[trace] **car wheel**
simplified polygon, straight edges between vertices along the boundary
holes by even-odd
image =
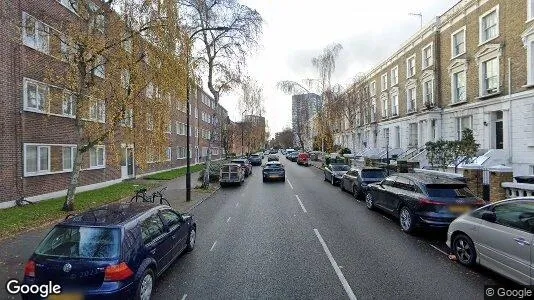
[[[285,177],[283,177],[282,180],[284,183],[286,181]]]
[[[467,266],[473,266],[476,262],[476,251],[473,243],[471,239],[467,235],[463,234],[458,234],[453,238],[452,247],[453,252],[457,258],[460,263]]]
[[[220,185],[221,189],[222,188],[226,187],[226,183],[221,182]]]
[[[263,182],[266,182],[267,180],[264,176],[263,178]]]
[[[366,206],[369,210],[373,210],[375,208],[374,204],[374,200],[375,200],[373,195],[371,194],[373,193],[368,192],[365,199],[366,201]]]
[[[340,186],[340,190],[344,192],[345,190],[343,180],[341,180],[339,184]]]
[[[152,291],[154,284],[154,274],[152,270],[150,269],[146,269],[141,277],[140,281],[139,282],[136,294],[136,299],[141,300],[149,300],[151,297]]]
[[[352,191],[352,195],[353,193],[354,198],[358,199],[359,197],[359,193],[356,187],[357,186],[353,186]]]
[[[405,206],[403,206],[400,211],[400,215],[399,220],[401,228],[404,232],[409,233],[413,232],[415,227],[415,219],[413,213]]]
[[[328,181],[328,180],[325,172],[324,175],[324,181]]]
[[[188,238],[186,250],[187,252],[191,252],[194,249],[196,241],[196,228],[194,227],[193,226],[190,230]]]

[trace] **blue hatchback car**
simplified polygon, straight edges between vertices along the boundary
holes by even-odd
[[[168,206],[145,203],[118,203],[104,206],[69,218],[55,226],[38,246],[26,265],[24,272],[24,283],[29,285],[54,283],[61,286],[61,292],[75,299],[150,299],[156,278],[163,273],[184,250],[191,251],[195,247],[196,231],[196,219],[191,215],[177,213]],[[39,295],[23,295],[24,299],[39,299]]]

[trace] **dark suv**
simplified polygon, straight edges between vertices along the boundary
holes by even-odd
[[[101,207],[69,218],[55,226],[38,246],[26,265],[24,272],[24,284],[48,284],[49,281],[62,287],[62,292],[88,299],[149,299],[156,280],[184,250],[190,251],[194,248],[196,236],[196,222],[194,216],[177,213],[168,206],[145,203],[118,203]],[[37,295],[25,294],[24,299],[40,299]]]
[[[355,197],[359,199],[363,198],[367,190],[368,185],[372,183],[380,182],[387,177],[387,172],[380,168],[375,168],[370,167],[366,168],[356,169],[352,169],[342,176],[340,183],[340,187],[342,191],[348,191],[352,193]]]
[[[441,176],[418,173],[401,173],[388,177],[381,182],[369,185],[366,197],[366,204],[369,209],[379,208],[387,213],[399,218],[401,229],[406,232],[411,232],[418,226],[446,229],[452,221],[460,215],[471,210],[486,205],[483,200],[473,195],[467,187],[466,183]]]
[[[262,164],[262,157],[260,155],[256,154],[251,154],[248,159],[251,165],[254,166],[261,166]]]

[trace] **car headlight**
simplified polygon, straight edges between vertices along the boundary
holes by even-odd
[[[361,185],[362,187],[366,187],[369,185],[366,183],[362,183]]]

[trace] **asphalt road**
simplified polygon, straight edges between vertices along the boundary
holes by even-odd
[[[240,187],[222,189],[212,198],[193,210],[198,219],[198,238],[195,250],[180,257],[157,282],[154,293],[154,299],[394,299],[484,299],[484,284],[514,285],[511,282],[484,268],[468,269],[448,259],[444,232],[423,232],[412,236],[401,232],[396,221],[380,213],[367,210],[364,203],[324,181],[321,171],[313,167],[301,167],[282,158],[282,162],[286,165],[286,183],[263,183],[261,179],[261,167],[254,167],[253,175]]]

